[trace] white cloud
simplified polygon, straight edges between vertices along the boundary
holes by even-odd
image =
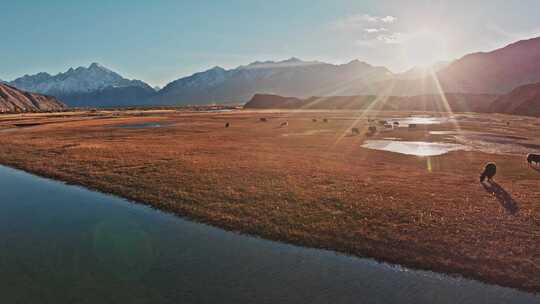
[[[356,30],[363,29],[369,26],[373,27],[373,25],[380,24],[390,24],[396,22],[397,18],[393,16],[388,16],[382,17],[378,16],[374,16],[367,14],[355,14],[336,21],[332,23],[332,28],[340,30]]]
[[[388,29],[384,28],[366,28],[365,27],[364,32],[371,34],[373,33],[388,32]]]
[[[385,23],[394,23],[397,19],[396,17],[392,16],[386,16],[381,18],[380,17],[380,21],[384,22]]]
[[[404,38],[404,34],[398,32],[394,32],[396,33],[384,34],[376,36],[376,40],[380,41],[387,44],[399,44],[403,42],[405,37]]]
[[[338,20],[332,23],[331,28],[348,34],[355,38],[355,45],[365,47],[375,46],[378,44],[397,44],[402,43],[404,39],[404,35],[396,30],[397,17],[389,15],[377,16],[366,14],[354,14]]]

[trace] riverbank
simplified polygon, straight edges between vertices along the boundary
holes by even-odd
[[[491,283],[533,291],[540,291],[540,203],[540,173],[527,167],[521,154],[488,154],[476,151],[458,151],[438,156],[424,158],[361,148],[364,136],[351,136],[349,129],[355,121],[355,113],[333,112],[282,112],[180,113],[172,112],[122,115],[108,114],[96,119],[84,116],[59,118],[25,116],[24,121],[35,125],[3,133],[0,139],[0,163],[56,179],[115,194],[225,229],[316,248],[325,248],[418,268],[461,275]],[[538,121],[530,118],[484,115],[458,121],[460,129],[478,132],[507,132],[535,140]],[[519,212],[512,214],[478,183],[479,170],[487,160],[497,162],[500,169],[496,181],[517,203]],[[378,134],[375,138],[400,138],[404,140],[440,140],[446,135],[429,135],[429,131],[456,130],[455,122],[438,125],[419,125],[414,131],[404,128]],[[167,122],[163,127],[133,129],[116,127],[120,124],[137,124],[151,122]],[[8,122],[0,121],[0,126],[7,126],[22,118],[14,117]],[[368,125],[365,118],[356,123],[360,130]],[[259,117],[268,117],[268,122],[260,122]],[[286,127],[278,127],[284,121],[290,124]],[[323,117],[329,119],[328,124],[321,121]],[[230,122],[230,128],[224,128],[225,122]]]

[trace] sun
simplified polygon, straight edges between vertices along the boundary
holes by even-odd
[[[401,46],[403,59],[405,64],[411,67],[428,67],[435,63],[447,59],[447,45],[445,37],[443,34],[435,32],[431,30],[423,30],[409,35],[403,42]]]

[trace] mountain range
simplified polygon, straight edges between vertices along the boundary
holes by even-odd
[[[33,75],[26,75],[9,82],[9,84],[23,90],[55,96],[71,106],[114,106],[143,104],[147,102],[149,98],[155,94],[155,90],[143,81],[126,79],[117,73],[110,70],[96,63],[92,63],[88,68],[83,67],[79,67],[75,69],[71,68],[66,72],[53,75],[43,72]]]
[[[313,95],[324,95],[349,94],[351,88],[368,86],[371,82],[384,80],[392,78],[392,73],[384,67],[376,67],[357,60],[341,65],[337,65],[315,61],[304,61],[294,58],[282,61],[255,62],[248,65],[229,70],[218,67],[177,80],[170,83],[157,93],[154,101],[161,104],[178,103],[203,103],[244,102],[250,99],[255,93],[271,93],[292,96],[305,97]]]
[[[168,105],[223,103],[245,103],[256,93],[272,94],[302,98],[313,96],[353,96],[362,95],[413,96],[445,93],[468,94],[492,94],[505,95],[520,86],[540,82],[540,37],[516,42],[505,47],[488,52],[473,53],[451,62],[438,63],[433,70],[422,68],[414,68],[404,73],[396,74],[383,67],[375,66],[356,60],[339,65],[315,61],[304,61],[294,57],[283,61],[260,61],[230,69],[217,67],[175,80],[158,90],[139,80],[130,80],[96,63],[54,75],[46,73],[26,75],[8,83],[13,86],[24,90],[56,96],[71,106],[83,106]]]

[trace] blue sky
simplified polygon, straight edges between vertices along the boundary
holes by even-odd
[[[342,63],[357,59],[376,65],[384,65],[396,72],[433,61],[457,58],[469,52],[490,50],[518,40],[540,35],[540,1],[462,1],[404,0],[388,1],[313,0],[263,1],[254,0],[190,1],[95,0],[91,1],[67,0],[0,0],[3,12],[0,23],[3,33],[0,48],[0,79],[9,80],[22,75],[45,71],[53,74],[74,67],[98,62],[128,77],[144,80],[153,85],[163,85],[170,81],[217,65],[228,68],[258,60],[278,60],[295,56],[303,59]]]

